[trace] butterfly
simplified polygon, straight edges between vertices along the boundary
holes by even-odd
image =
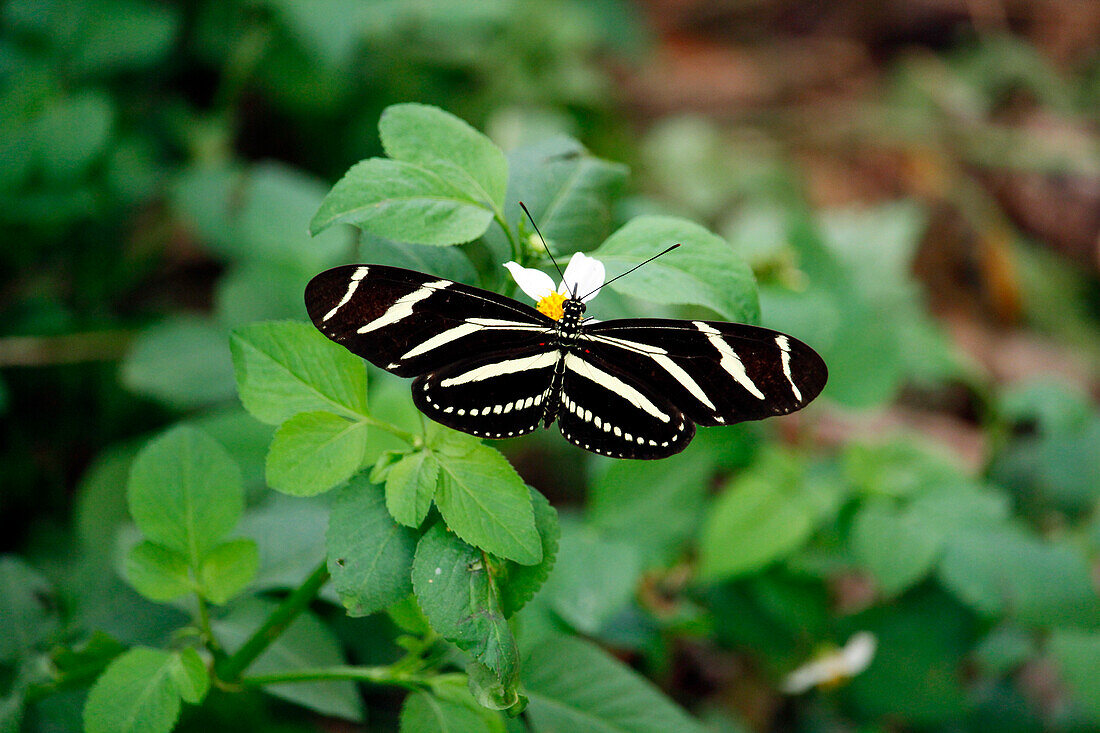
[[[523,435],[556,421],[566,441],[597,454],[619,458],[658,459],[681,452],[694,437],[696,424],[716,427],[800,410],[820,393],[827,380],[827,366],[813,349],[793,337],[761,327],[728,322],[647,318],[598,321],[584,318],[586,303],[603,285],[603,264],[580,253],[574,255],[556,291],[548,275],[512,263],[508,265],[521,288],[539,300],[537,309],[496,293],[412,270],[370,263],[336,267],[314,277],[304,291],[309,318],[324,335],[379,367],[401,377],[413,377],[412,394],[415,405],[430,418],[451,428],[484,438],[503,439]]]

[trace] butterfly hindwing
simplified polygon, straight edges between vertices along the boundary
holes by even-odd
[[[790,413],[806,405],[820,393],[827,379],[827,368],[815,351],[796,339],[768,329],[742,324],[707,321],[683,321],[660,319],[627,319],[592,324],[583,330],[580,340],[584,347],[650,386],[655,392],[666,396],[692,420],[703,425],[722,425]]]
[[[464,360],[418,378],[412,388],[414,403],[424,414],[443,425],[475,435],[495,439],[513,437],[534,431],[542,420],[559,355],[557,350],[544,348],[484,355]]]
[[[553,334],[554,322],[534,309],[494,293],[414,271],[379,265],[348,265],[331,269],[313,278],[306,289],[305,301],[311,320],[323,334],[376,365],[405,378],[437,370],[474,355],[510,349],[536,348]]]
[[[690,442],[695,432],[694,424],[673,404],[647,383],[590,353],[579,350],[564,357],[564,373],[560,395],[558,416],[560,431],[569,442],[595,453],[622,458],[659,458],[678,453]]]

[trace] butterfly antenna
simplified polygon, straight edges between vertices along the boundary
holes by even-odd
[[[519,205],[527,216],[541,240],[547,253],[559,274],[559,275],[564,283],[564,275],[549,248],[546,240],[539,230],[535,221],[524,203],[520,200]]]
[[[604,287],[617,280],[631,273],[661,256],[681,246],[678,242],[657,254],[640,263],[629,270],[607,281],[597,288],[583,296],[582,299],[586,299],[592,294],[597,292]]]

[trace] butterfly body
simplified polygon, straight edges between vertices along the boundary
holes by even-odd
[[[491,292],[401,268],[369,264],[338,267],[316,276],[306,288],[306,305],[312,321],[326,336],[380,367],[403,377],[416,377],[411,389],[415,405],[430,418],[457,430],[492,439],[515,437],[557,422],[564,437],[573,444],[599,454],[623,458],[661,458],[681,451],[694,436],[695,424],[724,425],[791,412],[804,406],[822,390],[828,375],[824,363],[810,347],[785,334],[745,324],[657,319],[629,319],[600,322],[584,321],[585,303],[574,296],[563,301],[561,319],[555,320],[529,306]]]

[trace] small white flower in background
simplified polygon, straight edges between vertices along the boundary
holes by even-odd
[[[851,637],[844,647],[830,651],[817,657],[788,674],[784,679],[781,686],[782,691],[789,694],[799,694],[818,686],[826,687],[835,685],[864,671],[870,664],[874,656],[877,645],[877,638],[871,632],[859,632]]]
[[[563,314],[562,303],[567,299],[576,295],[586,302],[594,298],[605,281],[605,269],[603,263],[578,251],[571,258],[563,274],[563,280],[555,290],[550,276],[540,270],[532,268],[525,268],[515,262],[509,262],[505,265],[522,291],[536,301],[536,310],[555,320],[560,320]]]

